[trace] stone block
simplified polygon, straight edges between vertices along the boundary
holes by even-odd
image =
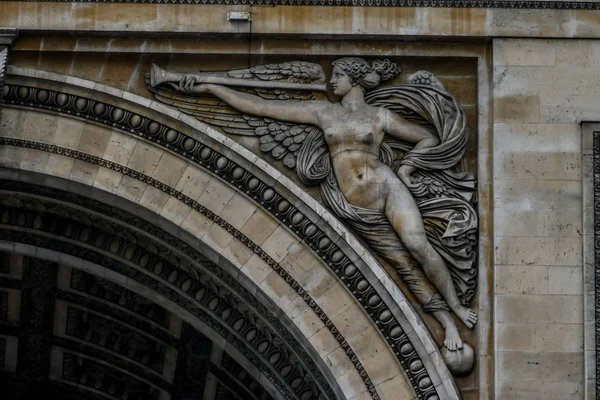
[[[24,120],[23,111],[18,109],[4,108],[0,110],[0,136],[4,137],[17,138],[22,137],[27,133],[23,128],[24,124]]]
[[[494,211],[494,233],[498,236],[531,237],[581,237],[582,231],[582,213],[580,207],[570,208],[561,207],[536,209],[535,207],[530,207],[529,202],[523,201],[523,210],[496,208]],[[496,204],[501,207],[503,204]]]
[[[524,399],[533,400],[578,400],[583,398],[583,387],[582,382],[559,381],[537,380],[516,380],[502,380],[498,382],[497,395],[497,400],[520,400]]]
[[[235,190],[219,179],[213,179],[208,182],[204,191],[198,199],[198,202],[216,214],[219,215],[226,205],[231,199],[235,193]]]
[[[495,263],[503,265],[538,265],[581,266],[582,260],[582,238],[531,237],[497,237],[496,242]]]
[[[273,271],[271,267],[263,260],[257,255],[253,254],[241,269],[241,272],[251,279],[252,281],[258,285],[260,285],[267,276]]]
[[[578,124],[584,121],[596,121],[598,112],[597,105],[600,101],[600,94],[582,94],[579,95],[544,96],[540,102],[540,115],[539,122],[549,124]]]
[[[523,323],[524,324],[506,323],[496,323],[496,347],[498,351],[534,351],[536,343],[535,332],[535,325]]]
[[[521,95],[539,95],[540,99],[552,97],[564,99],[565,95],[594,95],[598,93],[594,83],[600,77],[600,69],[584,67],[566,66],[555,66],[551,67],[494,67],[494,98]],[[559,92],[562,96],[555,96]]]
[[[494,66],[554,66],[557,60],[556,47],[550,40],[526,39],[508,39],[506,40],[495,40],[493,48],[493,52]]]
[[[283,225],[279,225],[267,239],[261,245],[262,249],[270,255],[276,262],[280,262],[286,257],[290,250],[289,248],[300,241],[286,229]]]
[[[288,316],[289,318],[293,319],[309,308],[305,301],[298,295],[294,291],[294,294],[289,301],[280,304],[280,308],[284,314]]]
[[[581,153],[577,152],[567,153],[563,152],[559,153],[537,152],[512,152],[496,152],[494,155],[494,174],[497,179],[548,180],[581,180]]]
[[[255,244],[260,245],[272,234],[279,225],[279,223],[271,216],[262,209],[258,208],[241,228],[240,231],[251,239]]]
[[[238,240],[232,240],[229,244],[223,251],[221,254],[235,266],[240,269],[255,253],[251,250],[245,245]]]
[[[25,117],[23,128],[25,131],[25,139],[32,141],[45,143],[49,144],[53,142],[53,137],[57,128],[59,116],[42,112],[29,111],[24,113]]]
[[[333,322],[342,335],[344,336],[346,340],[350,340],[356,336],[364,332],[371,324],[361,307],[355,303],[347,309],[332,319]]]
[[[328,328],[324,327],[308,338],[308,340],[321,358],[324,358],[335,350],[340,348],[340,345],[335,338]]]
[[[558,124],[521,123],[513,122],[509,123],[494,121],[494,154],[501,152],[547,152],[558,153],[562,152],[573,153],[581,152],[581,127],[575,124],[568,123]]]
[[[77,150],[87,154],[93,155],[99,157],[103,156],[108,145],[112,132],[104,127],[89,123],[84,126]]]
[[[336,379],[340,387],[345,394],[348,398],[352,398],[364,392],[366,388],[364,383],[357,370],[353,368],[345,374]]]
[[[223,228],[214,222],[206,231],[205,235],[202,237],[202,241],[206,243],[210,247],[219,253],[221,253],[229,244],[233,239],[233,235],[228,232]]]
[[[301,313],[293,319],[295,324],[304,335],[306,337],[311,337],[317,332],[325,327],[324,323],[320,319],[311,308],[307,308]]]
[[[59,3],[50,7],[45,7],[42,5],[35,3],[21,3],[19,9],[19,19],[18,21],[21,29],[27,27],[31,29],[45,29],[49,30],[58,29],[68,29],[73,27],[70,20],[71,5],[66,3]],[[14,26],[15,20],[13,23],[6,26]]]
[[[496,322],[503,322],[528,323],[552,323],[579,324],[583,323],[583,300],[581,296],[571,295],[498,295],[496,298]]]
[[[320,266],[312,269],[305,279],[299,282],[304,288],[314,299],[322,296],[337,284],[339,284],[336,279],[325,266]]]
[[[528,9],[494,8],[489,10],[488,15],[488,34],[499,36],[517,36],[542,37],[546,36],[553,37],[563,37],[571,35],[571,13],[552,9],[547,10],[535,9]],[[506,40],[504,39],[494,39],[494,46],[498,45]]]
[[[496,268],[496,276],[495,280],[496,286],[496,293],[499,294],[511,293],[516,294],[548,294],[549,279],[548,278],[548,267],[544,266],[528,265],[524,266],[506,265],[498,265]],[[567,267],[558,267],[561,268],[569,268]]]
[[[102,157],[105,159],[121,165],[127,166],[136,145],[139,140],[131,135],[127,135],[113,130],[110,137],[105,151]]]
[[[117,193],[123,178],[123,174],[113,170],[103,167],[99,167],[97,175],[93,185],[96,187],[114,194]]]
[[[49,157],[49,153],[43,151],[27,148],[23,148],[20,161],[20,167],[25,170],[40,172],[44,172],[47,166],[48,159]]]
[[[402,376],[402,372],[398,366],[398,363],[393,354],[389,351],[385,351],[373,358],[366,360],[363,365],[374,385],[376,385],[389,380],[397,376]]]
[[[165,151],[153,145],[140,141],[138,141],[128,162],[127,167],[146,175],[151,176],[156,168],[164,152]]]
[[[271,271],[262,281],[259,286],[267,296],[268,296],[277,304],[283,304],[298,299],[298,296],[284,279],[275,271]]]
[[[165,151],[152,175],[153,178],[171,187],[175,188],[188,166],[188,162],[181,158],[181,157]]]
[[[557,40],[556,51],[556,65],[563,66],[573,66],[580,67],[587,66],[590,62],[590,58],[594,56],[594,51],[592,50],[594,46],[594,41],[582,40],[565,40],[558,42]]]
[[[548,286],[550,294],[581,295],[583,294],[583,268],[578,266],[576,267],[565,267],[562,266],[558,267],[548,267]]]
[[[243,195],[239,193],[235,193],[233,196],[225,206],[219,215],[237,229],[241,229],[258,208],[256,205]]]
[[[213,176],[193,165],[188,165],[182,176],[176,184],[175,189],[189,197],[196,200],[203,194],[208,184],[213,178]]]
[[[525,96],[527,95],[512,95],[514,96],[500,97],[495,97],[494,102],[494,122],[508,122],[512,121],[517,122],[540,122],[540,97],[536,95]]]
[[[531,352],[498,352],[498,369],[497,374],[499,381],[513,380],[517,381],[524,380],[545,380],[575,382],[580,383],[583,378],[584,364],[584,360],[583,353]]]
[[[191,210],[193,211],[187,213],[185,220],[181,223],[181,227],[185,229],[200,239],[204,237],[209,228],[215,223],[202,214],[195,210]],[[165,209],[169,205],[170,199],[165,206]],[[165,210],[164,208],[162,214],[164,214]]]
[[[75,160],[71,171],[71,175],[70,179],[92,186],[96,179],[99,168],[99,166],[79,160]]]
[[[168,220],[172,222],[176,225],[181,225],[188,215],[192,210],[189,206],[173,197],[168,200],[160,213],[160,215],[164,217]]]
[[[11,168],[20,168],[22,155],[24,149],[22,148],[11,146],[0,146],[0,166]]]
[[[563,208],[577,208],[581,207],[582,197],[581,180],[496,180],[494,184],[494,201],[496,207],[512,210],[528,210],[533,209],[538,210],[546,208],[554,209],[558,207]]]
[[[140,204],[148,208],[158,214],[162,210],[170,196],[164,192],[152,186],[148,186],[145,191],[140,200]]]
[[[354,299],[350,295],[345,287],[342,284],[338,283],[320,297],[315,299],[320,308],[332,319],[339,315],[350,307],[354,303]]]
[[[381,336],[378,330],[374,326],[370,326],[369,328],[353,338],[348,340],[348,342],[359,358],[362,362],[366,362],[371,359],[376,358],[381,354],[388,352],[388,346]]]
[[[325,362],[328,366],[332,374],[336,379],[346,374],[355,369],[352,363],[349,359],[344,349],[340,347],[336,350],[328,354],[325,358]]]
[[[123,197],[136,203],[138,203],[143,195],[148,185],[145,183],[133,178],[128,176],[124,176],[117,192],[118,195]]]
[[[598,27],[600,23],[600,17],[597,12],[592,12],[584,10],[573,10],[573,26],[574,30],[573,34],[577,37],[585,37],[598,38]]]
[[[584,324],[535,324],[534,330],[535,348],[535,352],[557,352],[580,353],[584,351],[584,340],[583,336]]]
[[[51,175],[66,178],[70,177],[73,165],[75,160],[69,157],[57,154],[49,154],[48,161],[45,172]]]
[[[381,383],[376,387],[379,394],[380,392],[383,400],[406,400],[408,399],[413,400],[413,390],[408,382],[404,376],[399,375],[387,381]]]
[[[54,144],[58,146],[73,149],[78,149],[82,134],[86,123],[82,121],[67,117],[60,116],[57,121],[56,131],[54,135]]]

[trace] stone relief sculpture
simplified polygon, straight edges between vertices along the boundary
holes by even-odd
[[[472,175],[459,169],[465,151],[468,135],[465,116],[456,100],[430,72],[420,71],[407,77],[404,84],[378,88],[380,83],[394,78],[401,72],[395,64],[387,60],[375,61],[371,64],[362,58],[348,57],[334,61],[330,84],[341,101],[331,102],[325,98],[325,75],[320,65],[306,62],[290,62],[215,73],[179,74],[153,67],[149,87],[158,99],[234,135],[257,136],[261,142],[260,148],[296,171],[301,181],[307,185],[320,185],[322,200],[330,210],[359,236],[378,254],[392,265],[426,312],[431,313],[445,329],[446,356],[464,348],[453,313],[470,329],[477,323],[477,315],[469,306],[476,288],[476,253],[478,220],[474,205],[476,201],[476,182]],[[470,372],[472,359],[464,372]]]

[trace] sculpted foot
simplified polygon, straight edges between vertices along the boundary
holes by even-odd
[[[456,314],[463,322],[468,328],[472,329],[477,322],[477,315],[472,309],[465,307],[460,306],[462,307],[457,307],[454,311]]]
[[[444,345],[448,350],[453,351],[459,350],[463,348],[463,342],[460,336],[456,327],[450,327],[445,330],[445,336]]]

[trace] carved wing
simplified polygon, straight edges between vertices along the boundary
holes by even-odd
[[[241,113],[216,97],[208,94],[197,95],[183,94],[163,84],[152,87],[150,77],[146,77],[148,87],[158,101],[167,104],[208,124],[227,134],[259,137],[261,151],[269,154],[291,169],[295,169],[298,152],[308,134],[318,128],[311,125],[295,124]],[[244,87],[232,85],[235,89],[259,96],[268,100],[311,100],[325,97],[317,91],[296,90],[284,88],[272,87],[260,87],[260,82],[279,82],[293,84],[309,84],[314,86],[325,82],[325,75],[320,65],[304,62],[288,62],[277,64],[268,64],[245,69],[209,74],[223,80],[231,79],[235,82],[240,79],[257,82],[257,87]]]

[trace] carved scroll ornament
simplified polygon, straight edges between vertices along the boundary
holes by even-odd
[[[368,244],[372,250],[392,265],[426,312],[430,312],[445,328],[444,355],[450,370],[457,375],[469,374],[474,364],[474,350],[461,339],[453,314],[470,329],[477,323],[477,315],[468,307],[476,290],[476,255],[478,220],[474,206],[476,201],[476,183],[472,174],[460,170],[459,164],[465,152],[468,134],[465,115],[456,100],[433,74],[423,70],[408,76],[404,84],[379,88],[379,83],[395,78],[400,72],[396,64],[386,60],[369,63],[362,58],[350,57],[335,60],[330,81],[334,94],[342,99],[333,103],[325,97],[325,75],[320,65],[306,62],[287,62],[219,73],[182,74],[164,71],[154,65],[148,84],[157,99],[218,128],[228,134],[259,137],[260,149],[295,171],[305,185],[320,185],[322,200],[330,210]]]

